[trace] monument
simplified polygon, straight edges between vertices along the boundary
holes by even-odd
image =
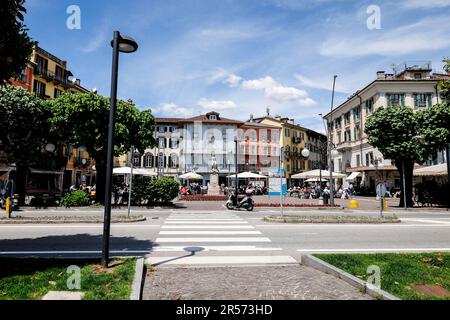
[[[210,173],[210,182],[208,186],[208,195],[210,195],[217,196],[221,194],[220,190],[219,179],[219,171],[216,158],[213,154],[211,159],[212,163]]]

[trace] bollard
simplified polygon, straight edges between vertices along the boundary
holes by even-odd
[[[6,200],[6,213],[8,220],[11,216],[11,201],[9,197]]]
[[[351,200],[349,203],[349,207],[352,209],[358,209],[359,207],[359,202],[355,200]]]

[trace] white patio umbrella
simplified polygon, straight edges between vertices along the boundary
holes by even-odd
[[[322,170],[320,174],[320,170],[313,170],[311,171],[305,172],[291,176],[291,179],[305,179],[316,178],[320,178],[321,175],[324,180],[330,176],[330,172],[325,170]],[[333,172],[332,174],[333,178],[346,178],[347,176],[348,175]]]
[[[203,180],[203,176],[198,174],[194,172],[188,172],[178,177],[179,179],[192,180]]]
[[[157,174],[148,169],[142,168],[134,168],[133,171],[133,175],[148,176],[157,176]],[[129,167],[120,167],[118,168],[114,168],[113,170],[113,174],[116,175],[130,175],[131,173],[131,168]]]
[[[320,178],[311,178],[305,181],[306,182],[319,182],[320,180]],[[322,182],[326,182],[329,180],[322,178]]]
[[[243,172],[238,174],[238,179],[267,179],[267,176],[262,175],[253,173],[251,172]],[[227,177],[230,178],[234,178],[237,176],[235,175],[231,175]]]

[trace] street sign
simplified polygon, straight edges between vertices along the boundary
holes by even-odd
[[[287,195],[287,181],[286,179],[282,179],[283,181],[283,185],[281,185],[281,179],[279,178],[271,178],[269,179],[269,183],[268,192],[269,196],[280,196],[282,191],[283,193],[283,195]]]
[[[386,188],[385,184],[381,183],[377,185],[376,191],[377,193],[377,197],[385,198],[383,197],[385,197],[387,192],[387,188]]]

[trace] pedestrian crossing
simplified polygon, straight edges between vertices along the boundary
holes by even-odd
[[[215,213],[207,214],[185,213],[179,214],[173,213],[165,220],[155,241],[156,244],[152,252],[146,259],[146,263],[158,266],[227,266],[246,265],[276,265],[295,264],[298,262],[293,257],[283,254],[282,249],[271,246],[271,240],[244,219],[233,213]]]

